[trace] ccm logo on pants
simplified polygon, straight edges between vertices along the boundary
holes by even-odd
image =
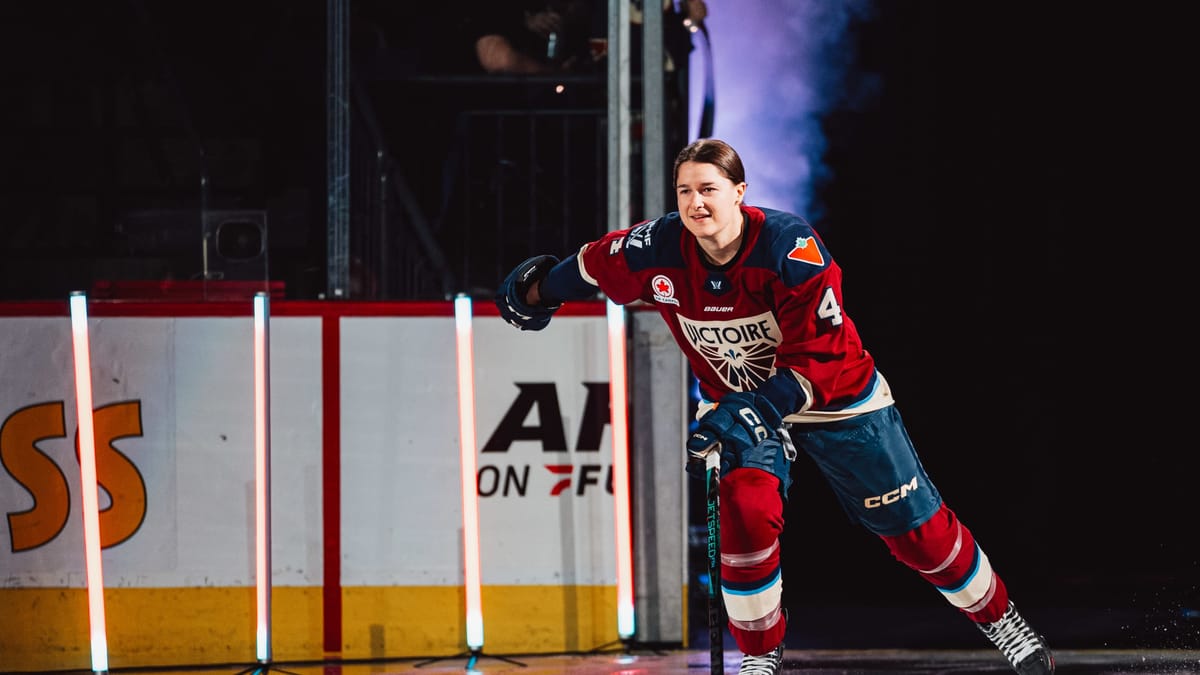
[[[868,509],[872,509],[892,504],[902,499],[907,498],[910,493],[918,489],[917,477],[913,476],[909,483],[903,485],[882,495],[869,497],[864,500],[864,506]]]

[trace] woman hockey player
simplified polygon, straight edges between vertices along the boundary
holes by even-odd
[[[997,646],[1019,674],[1054,673],[1054,661],[1049,647],[1014,608],[1005,585],[965,525],[946,504],[921,465],[886,383],[843,308],[842,273],[813,227],[798,215],[744,204],[747,185],[742,161],[734,149],[719,139],[699,139],[676,157],[673,176],[679,210],[624,230],[610,232],[562,261],[552,256],[536,256],[521,263],[506,278],[495,298],[502,317],[522,330],[541,330],[564,301],[588,298],[601,291],[619,305],[641,300],[658,308],[698,378],[703,397],[697,429],[687,441],[689,474],[703,475],[705,451],[721,448],[722,478],[720,486],[721,584],[730,631],[743,655],[740,673],[768,675],[781,672],[785,634],[779,542],[794,447],[805,451],[826,476],[847,514],[883,540],[894,557],[932,584]]]

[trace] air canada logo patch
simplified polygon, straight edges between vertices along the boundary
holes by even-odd
[[[669,277],[660,274],[655,276],[651,281],[651,285],[654,295],[654,300],[678,306],[680,302],[674,296],[674,288],[673,283]]]
[[[805,238],[797,238],[795,247],[788,253],[787,258],[791,260],[803,262],[817,266],[823,266],[825,262],[814,237],[810,236]]]

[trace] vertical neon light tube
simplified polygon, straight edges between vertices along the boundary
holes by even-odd
[[[610,381],[611,425],[613,440],[613,460],[614,522],[617,580],[618,635],[624,640],[633,636],[635,629],[635,617],[633,588],[628,444],[626,372],[626,340],[625,313],[622,307],[608,300],[607,311]]]
[[[96,463],[92,386],[86,293],[76,291],[69,295],[76,398],[84,539],[89,615],[92,670],[99,673],[108,671],[108,657],[99,518],[99,500]]]
[[[461,493],[462,497],[466,611],[466,639],[468,648],[474,652],[481,651],[484,642],[481,600],[481,586],[476,451],[472,341],[472,307],[470,297],[460,294],[454,299],[457,355],[461,466]]]
[[[256,596],[257,614],[256,654],[259,662],[268,662],[271,658],[271,596],[270,466],[269,377],[269,301],[266,292],[257,292],[253,301],[254,405],[255,485]]]

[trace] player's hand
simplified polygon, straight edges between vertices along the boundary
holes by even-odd
[[[501,316],[509,323],[522,330],[541,330],[548,324],[552,316],[561,304],[548,306],[538,303],[530,304],[528,298],[530,287],[542,280],[559,261],[556,257],[548,255],[530,257],[512,270],[498,289],[495,300]]]
[[[527,30],[545,39],[553,32],[563,32],[564,18],[558,11],[551,9],[531,11],[527,10],[524,15],[524,23]]]
[[[720,441],[716,439],[715,435],[697,430],[690,438],[686,445],[687,459],[685,466],[686,473],[694,478],[705,478],[707,471],[707,460],[710,453],[721,453]],[[727,463],[722,459],[722,476],[725,472]]]
[[[782,422],[782,416],[768,399],[752,392],[734,392],[723,397],[715,407],[700,419],[699,424],[686,443],[689,474],[696,475],[692,472],[693,456],[702,456],[716,443],[720,444],[723,474],[733,469],[743,466],[749,452],[766,441],[779,441],[778,429]]]

